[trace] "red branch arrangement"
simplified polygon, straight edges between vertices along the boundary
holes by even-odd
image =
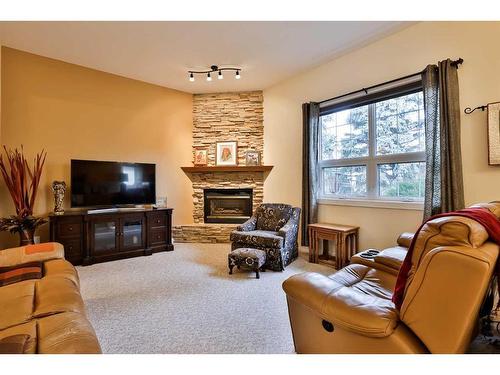
[[[8,160],[4,161],[3,155],[0,155],[0,171],[6,184],[14,203],[16,214],[8,217],[0,218],[0,231],[8,231],[11,233],[19,233],[20,237],[20,246],[22,246],[33,243],[35,231],[37,227],[47,222],[47,220],[41,217],[33,217],[33,211],[36,197],[46,156],[46,151],[39,152],[34,160],[33,169],[31,169],[24,155],[24,151],[21,145],[20,152],[17,148],[14,150],[8,150],[4,145],[4,149]]]
[[[6,184],[14,203],[16,213],[19,218],[23,218],[33,215],[33,210],[36,197],[46,156],[46,152],[43,150],[36,155],[32,170],[30,167],[24,155],[24,151],[22,145],[20,152],[17,148],[13,150],[8,149],[4,146],[7,159],[7,164],[4,160],[3,155],[0,155],[0,171]]]

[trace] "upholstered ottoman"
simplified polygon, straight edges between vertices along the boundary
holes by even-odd
[[[229,274],[232,274],[233,267],[236,266],[239,270],[241,266],[256,272],[256,278],[260,279],[259,270],[265,271],[263,267],[266,261],[266,252],[262,250],[251,248],[239,248],[232,251],[228,254],[228,258]]]

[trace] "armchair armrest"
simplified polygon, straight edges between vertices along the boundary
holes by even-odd
[[[392,302],[362,293],[359,293],[337,281],[317,273],[308,272],[292,276],[283,283],[283,288],[288,297],[312,309],[322,318],[345,329],[364,336],[373,337],[382,337],[389,336],[395,329],[399,320],[399,316]]]
[[[284,238],[286,247],[286,243],[295,242],[298,234],[298,230],[300,214],[300,208],[294,208],[292,214],[290,218],[287,222],[278,232],[279,235]]]
[[[256,227],[257,219],[256,215],[253,215],[252,217],[245,222],[240,225],[237,226],[236,230],[239,231],[251,231],[255,230]]]
[[[24,246],[2,250],[0,250],[0,266],[5,267],[36,261],[45,261],[53,259],[64,259],[64,248],[62,244],[54,242],[47,242],[49,243],[44,243]]]

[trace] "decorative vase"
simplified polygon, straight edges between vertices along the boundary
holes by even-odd
[[[66,183],[63,181],[53,181],[52,186],[52,190],[54,194],[54,204],[55,202],[54,210],[54,214],[58,215],[62,215],[64,212],[63,203],[66,190]]]
[[[26,230],[26,229],[19,232],[20,238],[20,246],[24,246],[34,244],[34,238],[35,230]]]

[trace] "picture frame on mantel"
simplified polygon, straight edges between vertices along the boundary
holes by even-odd
[[[193,161],[194,166],[207,166],[208,162],[208,149],[206,148],[196,148],[194,151],[194,163]]]
[[[238,163],[238,156],[237,154],[238,150],[237,141],[227,141],[223,142],[216,142],[216,166],[236,166]]]
[[[261,165],[261,161],[260,152],[252,150],[248,150],[245,155],[246,157],[246,163],[245,161],[246,166],[257,166]]]
[[[488,161],[489,165],[500,165],[500,102],[496,102],[487,104],[488,122]]]

